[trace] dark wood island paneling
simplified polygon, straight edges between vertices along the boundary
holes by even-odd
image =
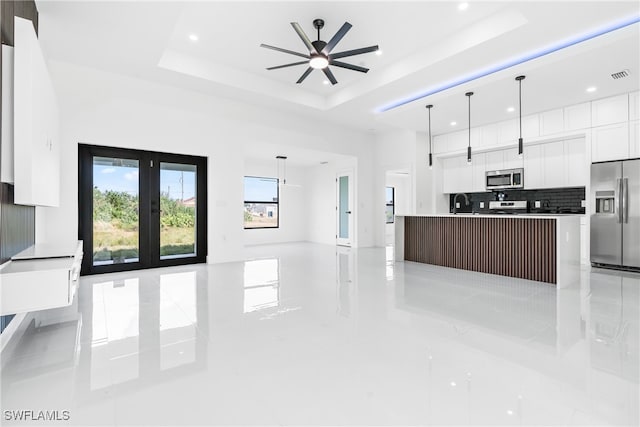
[[[406,216],[404,220],[404,260],[418,262],[551,283],[557,283],[556,219],[500,217],[484,217],[460,216],[444,217],[430,216],[420,217]]]

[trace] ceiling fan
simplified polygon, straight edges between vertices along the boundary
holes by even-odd
[[[302,83],[311,72],[315,69],[321,69],[333,86],[338,82],[329,68],[329,65],[361,72],[365,73],[370,70],[367,68],[338,61],[336,59],[377,51],[378,45],[335,53],[331,53],[334,48],[345,35],[350,30],[352,26],[349,22],[345,22],[332,38],[327,42],[320,40],[320,31],[324,26],[324,20],[320,19],[314,19],[313,24],[317,30],[318,40],[312,42],[304,32],[301,27],[297,22],[292,22],[291,24],[298,35],[302,40],[309,51],[309,55],[265,44],[259,45],[262,47],[305,58],[307,60],[267,68],[267,70],[271,70],[300,65],[307,64],[308,68],[297,81],[297,84]]]

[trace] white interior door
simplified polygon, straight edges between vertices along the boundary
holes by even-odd
[[[352,246],[354,230],[354,207],[353,176],[352,172],[348,172],[338,174],[336,180],[336,241],[337,245],[346,246]]]

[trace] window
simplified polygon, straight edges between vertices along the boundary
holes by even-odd
[[[279,187],[277,178],[245,176],[244,181],[244,192],[245,196],[244,209],[244,229],[269,228],[279,228]]]
[[[394,187],[386,187],[386,223],[394,223],[394,216],[395,212],[394,207],[394,200],[395,196],[394,191]]]

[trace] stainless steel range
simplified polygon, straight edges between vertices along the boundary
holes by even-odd
[[[489,209],[492,213],[503,214],[508,214],[527,213],[527,200],[516,200],[512,201],[506,200],[489,201]]]

